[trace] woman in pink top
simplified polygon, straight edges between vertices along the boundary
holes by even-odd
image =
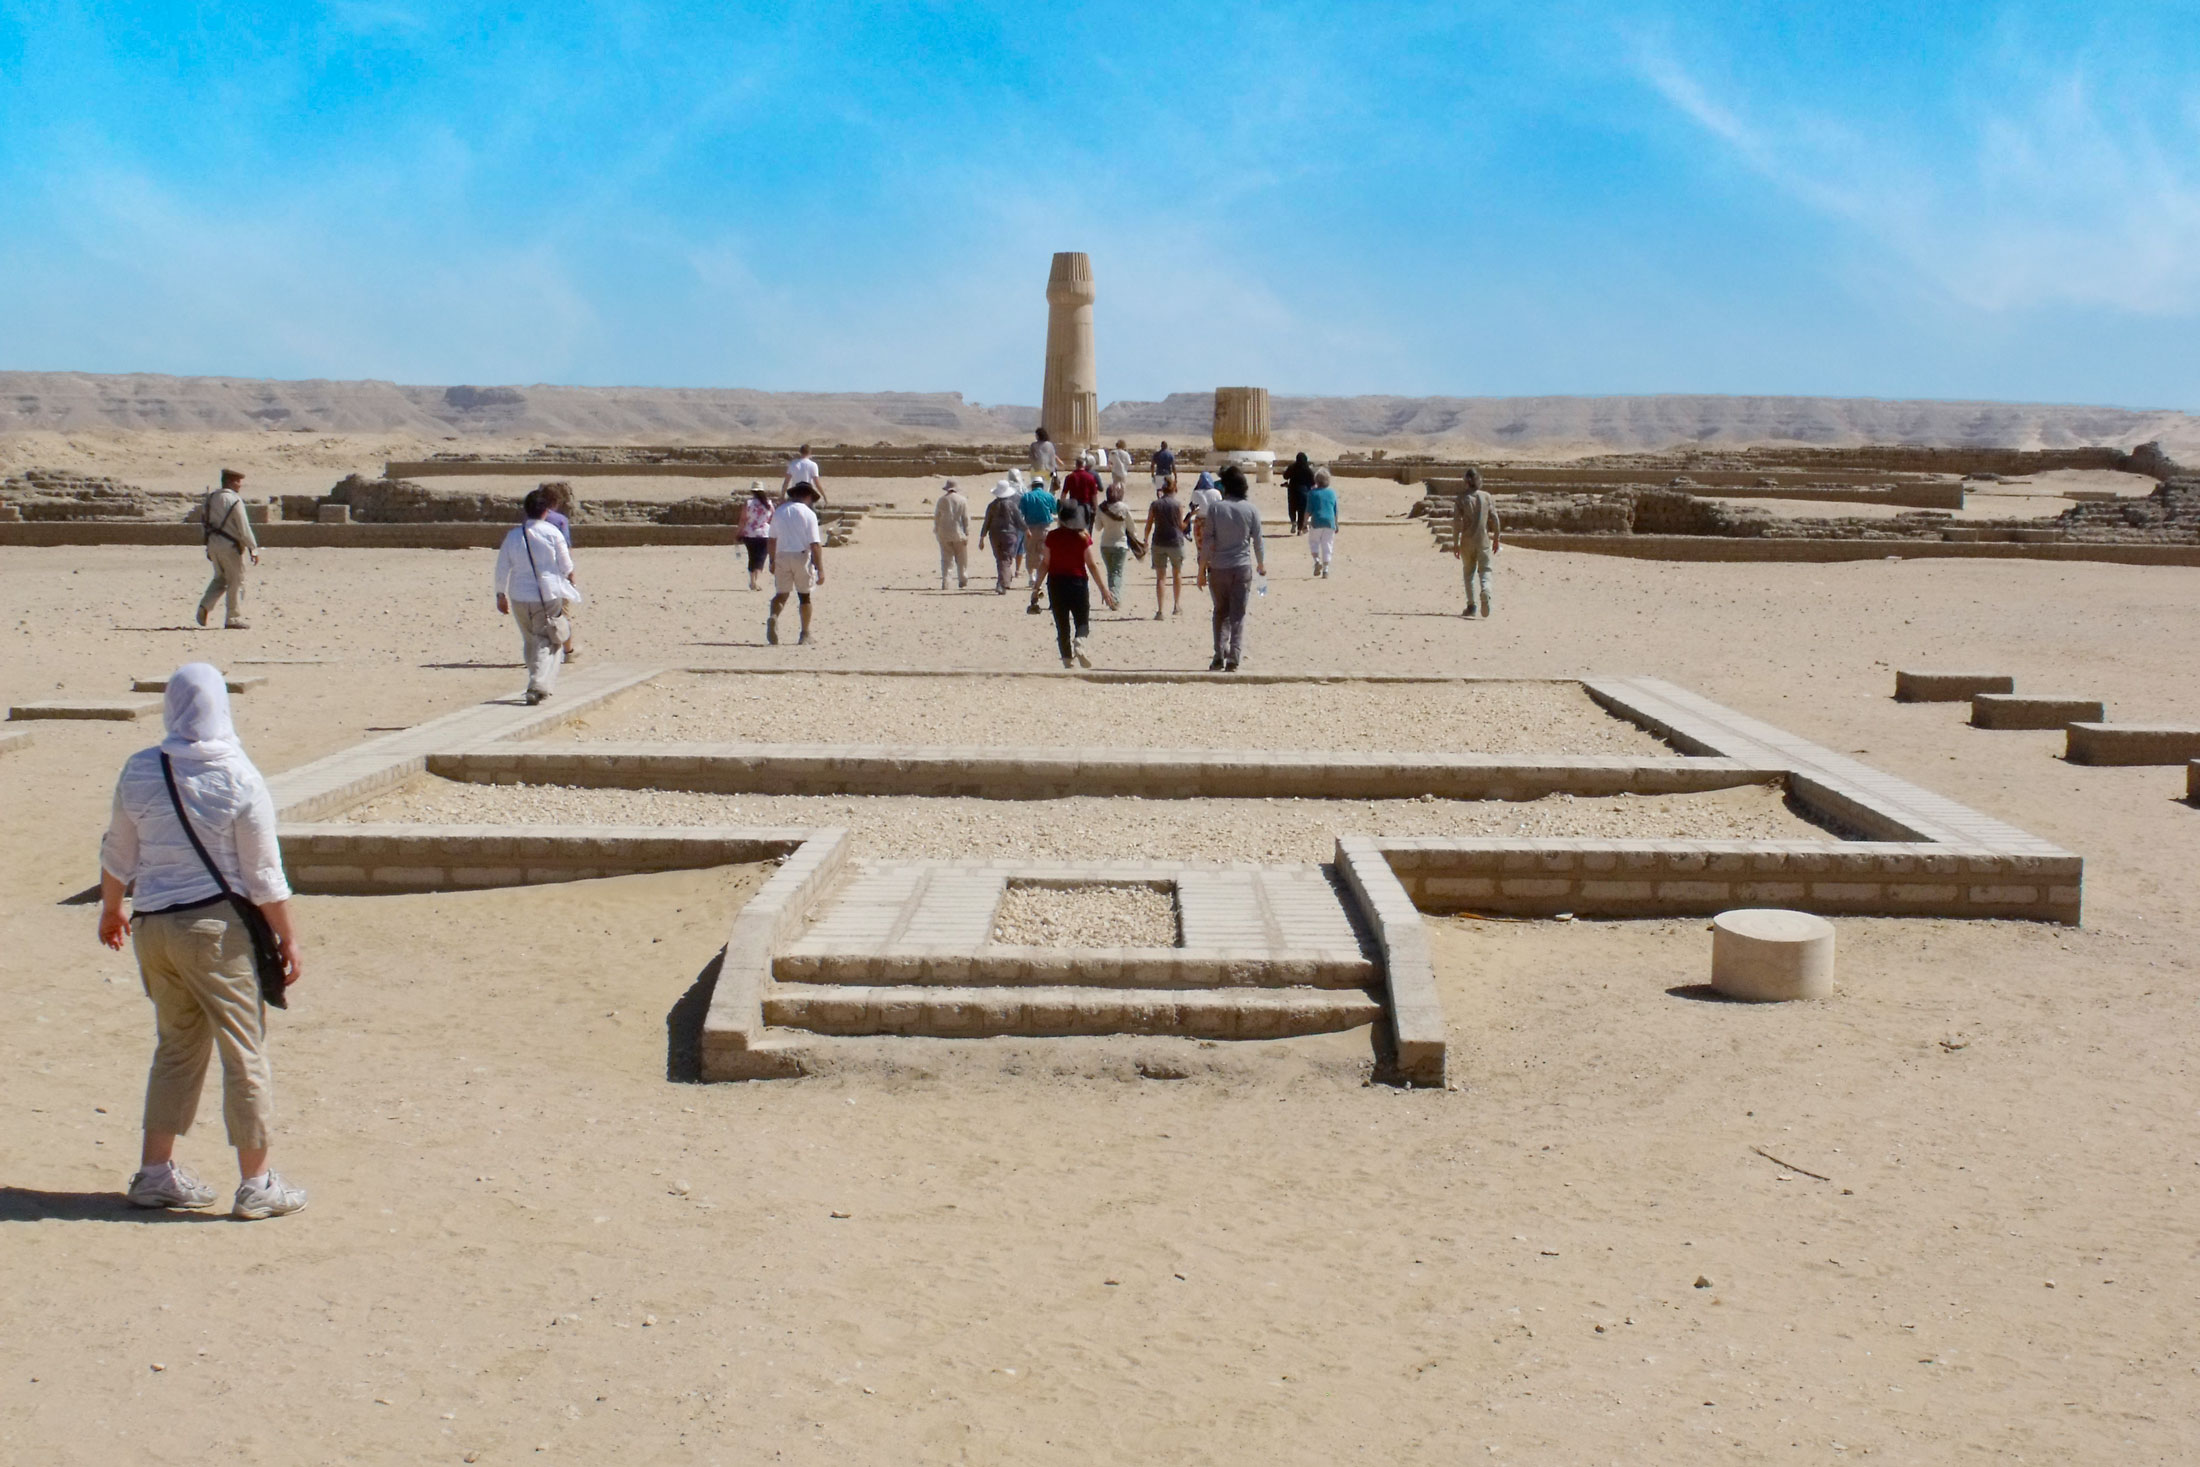
[[[752,480],[749,498],[743,503],[741,523],[741,537],[748,559],[749,588],[753,591],[762,589],[757,578],[765,565],[769,549],[771,520],[776,506],[760,480]]]

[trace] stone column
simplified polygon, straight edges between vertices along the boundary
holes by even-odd
[[[1253,387],[1223,387],[1215,389],[1212,438],[1218,460],[1256,471],[1264,483],[1270,478],[1274,455],[1270,448],[1270,409],[1268,389]]]
[[[1046,293],[1050,308],[1040,422],[1056,446],[1066,467],[1073,463],[1078,452],[1098,446],[1100,439],[1092,308],[1096,297],[1088,254],[1080,252],[1055,253]]]

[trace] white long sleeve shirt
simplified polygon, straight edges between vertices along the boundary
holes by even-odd
[[[158,747],[131,754],[118,780],[109,827],[101,846],[101,867],[131,888],[135,910],[149,912],[216,899],[220,889],[193,849],[177,819],[164,782]],[[231,888],[257,904],[285,900],[292,894],[283,874],[273,799],[262,775],[243,757],[207,760],[176,756],[172,761],[178,789],[196,833]]]
[[[573,563],[569,548],[556,527],[538,518],[510,530],[501,545],[495,567],[495,593],[513,601],[535,603],[582,600],[580,592],[572,583]],[[531,547],[533,555],[532,568],[528,554]]]

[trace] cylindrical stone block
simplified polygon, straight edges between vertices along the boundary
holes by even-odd
[[[1215,390],[1212,440],[1215,450],[1226,453],[1236,451],[1256,452],[1269,449],[1271,436],[1269,395],[1267,389],[1255,387],[1220,387]]]
[[[1831,997],[1834,988],[1835,928],[1821,917],[1796,911],[1763,908],[1734,910],[1718,914],[1713,923],[1712,987],[1728,997],[1755,1003]]]

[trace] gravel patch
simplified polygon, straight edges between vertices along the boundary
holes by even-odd
[[[1061,948],[1130,947],[1177,947],[1181,942],[1173,892],[1143,885],[1095,884],[1064,887],[1011,881],[996,915],[993,942]]]
[[[1836,839],[1790,811],[1775,788],[1754,786],[1705,794],[1592,798],[1558,795],[1532,801],[1070,798],[1035,801],[995,801],[961,798],[746,795],[463,784],[429,778],[377,799],[343,816],[349,822],[658,825],[848,826],[861,857],[919,859],[1105,859],[1320,862],[1333,858],[1336,834],[1716,839]]]
[[[949,745],[1003,748],[1104,747],[1587,754],[1671,756],[1675,750],[1647,732],[1607,714],[1576,685],[1523,682],[1460,684],[1098,684],[1071,678],[891,677],[720,674],[663,678],[547,735],[554,742],[641,741]]]

